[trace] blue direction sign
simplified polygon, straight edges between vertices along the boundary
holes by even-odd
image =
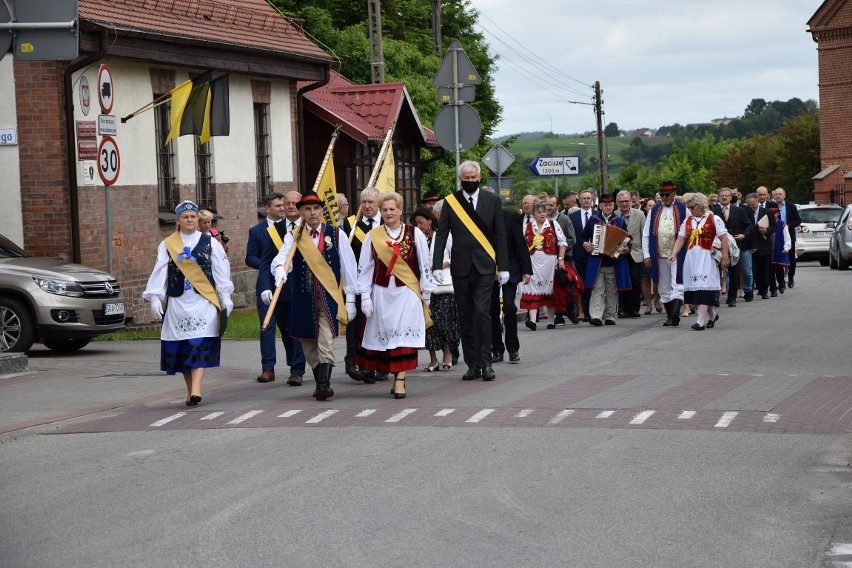
[[[580,158],[577,156],[550,156],[546,157],[537,157],[531,162],[529,166],[532,172],[539,176],[557,176],[580,175]]]

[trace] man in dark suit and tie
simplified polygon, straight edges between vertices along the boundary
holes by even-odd
[[[746,210],[732,202],[733,195],[730,188],[724,187],[719,190],[718,197],[719,202],[711,207],[712,212],[723,220],[727,229],[728,233],[732,235],[740,249],[746,249],[750,246],[751,234],[754,227],[753,222]],[[728,267],[728,277],[727,298],[726,302],[729,307],[736,307],[740,276],[739,263]]]
[[[296,191],[289,191],[286,195],[276,192],[263,197],[263,203],[266,209],[266,218],[249,230],[245,261],[245,265],[258,270],[256,285],[256,305],[260,322],[264,321],[275,288],[270,265],[283,243],[284,236],[301,222],[297,206],[302,194]],[[289,291],[286,286],[281,293],[268,327],[260,336],[260,344],[262,364],[262,373],[256,380],[263,383],[275,381],[274,369],[276,362],[275,330],[277,324],[285,349],[287,363],[290,367],[290,376],[286,383],[292,386],[300,386],[305,369],[305,358],[300,342],[291,338],[287,326],[290,302]]]
[[[765,207],[761,207],[757,193],[749,193],[746,197],[747,213],[751,215],[755,226],[751,235],[749,247],[752,251],[752,263],[754,278],[754,286],[763,299],[769,299],[768,293],[772,252],[771,237],[775,232],[775,226],[774,215],[769,215]],[[768,217],[766,221],[761,221],[764,217]],[[760,225],[765,223],[765,227]]]
[[[522,216],[507,210],[503,210],[509,265],[509,281],[501,286],[498,282],[494,282],[491,303],[491,310],[493,362],[504,362],[504,351],[508,350],[510,362],[515,363],[520,362],[519,351],[520,346],[517,331],[517,307],[515,302],[518,284],[522,281],[528,283],[532,274],[532,266],[529,252],[522,230]],[[501,287],[503,294],[503,325],[500,324],[500,295]],[[502,337],[505,330],[505,345]]]
[[[594,214],[594,195],[591,189],[587,189],[580,192],[578,198],[580,209],[570,214],[569,217],[572,223],[575,235],[582,235],[589,220]],[[581,279],[585,280],[586,271],[588,260],[588,254],[583,246],[583,239],[577,238],[572,250],[572,255],[575,268]],[[589,303],[591,295],[591,290],[587,289],[583,292],[581,300],[584,317],[583,321],[589,322]]]
[[[789,256],[788,281],[788,287],[793,288],[795,283],[794,278],[796,270],[796,257],[795,253],[796,237],[796,228],[800,226],[802,221],[796,205],[786,202],[786,193],[783,188],[779,187],[772,192],[773,200],[778,204],[780,213],[781,220],[785,222],[791,239],[791,247]]]
[[[503,286],[509,279],[507,245],[501,200],[497,195],[479,189],[481,170],[478,162],[466,161],[460,165],[457,172],[462,189],[446,197],[436,235],[435,250],[444,250],[450,232],[453,237],[451,252],[450,268],[457,305],[464,358],[468,368],[462,380],[482,379],[488,381],[493,380],[490,305],[495,276]],[[442,269],[441,256],[434,255],[432,271]],[[438,282],[442,283],[440,273],[434,273]]]

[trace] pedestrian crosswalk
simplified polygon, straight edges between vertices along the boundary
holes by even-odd
[[[728,429],[768,431],[780,431],[774,428],[783,425],[783,415],[778,413],[749,411],[647,409],[529,408],[383,408],[344,409],[293,409],[273,411],[258,409],[225,412],[221,411],[182,411],[166,416],[148,424],[151,429],[178,428],[220,428],[233,426],[252,427],[268,427],[302,425],[325,425],[332,423],[338,426],[391,424],[427,426],[456,426],[472,425],[495,426],[514,426],[518,425],[548,427],[558,426],[676,428],[694,424],[690,429],[724,430]],[[763,424],[765,428],[755,428],[756,424]]]

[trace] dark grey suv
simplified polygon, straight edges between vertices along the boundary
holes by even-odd
[[[26,352],[36,341],[56,351],[75,351],[87,345],[94,336],[124,329],[125,315],[125,303],[119,284],[112,275],[80,265],[67,263],[61,259],[28,257],[25,252],[4,236],[0,234],[0,352]]]

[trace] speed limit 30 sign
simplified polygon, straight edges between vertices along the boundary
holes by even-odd
[[[104,136],[99,145],[98,150],[98,165],[100,178],[107,187],[115,184],[119,175],[120,167],[120,155],[116,140],[109,136]]]

